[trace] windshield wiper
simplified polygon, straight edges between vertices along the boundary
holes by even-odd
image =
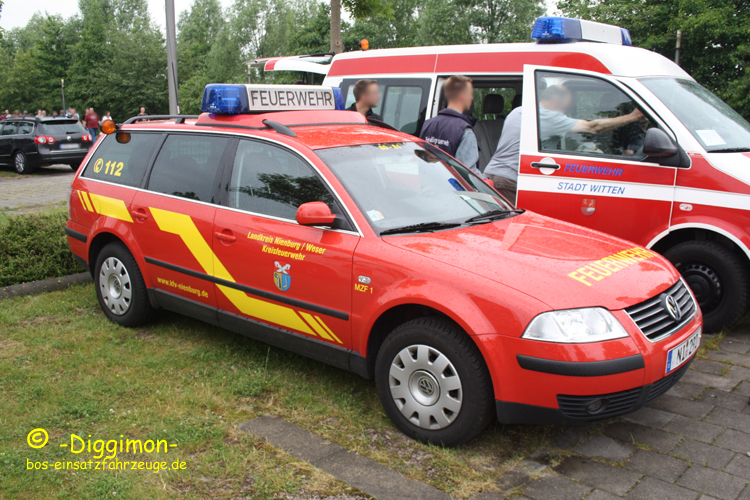
[[[461,226],[461,223],[431,222],[424,223],[405,226],[387,229],[380,232],[380,236],[394,234],[418,232],[429,232],[444,229],[449,229]]]
[[[521,214],[526,211],[523,209],[496,209],[471,217],[463,222],[467,224],[476,223],[483,223],[506,218]]]
[[[746,147],[738,147],[734,148],[731,148],[717,149],[709,151],[709,153],[722,153],[743,152],[750,152],[750,148]]]

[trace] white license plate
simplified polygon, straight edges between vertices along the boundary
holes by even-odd
[[[74,144],[60,144],[59,147],[62,150],[79,149],[80,147],[80,145],[76,143]]]
[[[701,334],[702,328],[699,328],[694,334],[677,346],[669,351],[667,356],[666,369],[665,373],[669,373],[680,366],[696,352],[700,345]]]

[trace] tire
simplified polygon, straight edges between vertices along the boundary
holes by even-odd
[[[384,341],[376,358],[375,375],[378,395],[387,414],[401,432],[410,437],[423,442],[447,446],[455,446],[465,443],[483,431],[495,416],[494,396],[490,375],[480,351],[470,338],[452,322],[438,317],[425,317],[399,325]]]
[[[100,252],[96,261],[94,279],[98,301],[105,315],[112,321],[126,327],[135,327],[151,320],[154,310],[149,301],[144,280],[135,260],[125,245],[120,242],[113,242],[106,245]]]
[[[721,244],[711,241],[688,241],[670,248],[664,255],[676,267],[692,290],[702,310],[704,317],[704,330],[710,333],[719,331],[737,322],[745,312],[748,306],[748,280],[750,276],[745,259]]]
[[[13,162],[14,168],[17,174],[22,175],[32,174],[34,170],[29,164],[25,154],[21,151],[16,151],[13,156]]]
[[[73,171],[77,171],[81,164],[82,163],[76,163],[74,164],[69,164],[69,166]]]

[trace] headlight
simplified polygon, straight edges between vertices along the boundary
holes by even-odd
[[[570,343],[581,343],[596,342],[626,337],[628,333],[615,317],[607,310],[603,308],[583,308],[548,312],[541,314],[534,318],[523,334],[523,338],[549,342]]]

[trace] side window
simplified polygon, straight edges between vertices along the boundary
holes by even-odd
[[[293,220],[295,219],[297,208],[304,203],[314,201],[323,201],[333,208],[334,199],[324,184],[310,166],[294,154],[279,147],[249,140],[240,140],[237,150],[230,183],[228,189],[228,206],[255,213]]]
[[[34,128],[34,124],[30,122],[24,122],[19,125],[18,132],[18,134],[22,134],[26,135],[31,134]]]
[[[412,87],[406,86],[388,86],[384,97],[387,104],[384,110],[383,121],[388,124],[401,131],[412,134],[416,133],[421,110],[422,95],[424,91],[421,87],[416,86]]]
[[[540,152],[573,152],[581,154],[616,157],[628,157],[632,159],[643,159],[643,143],[646,131],[656,124],[646,117],[635,122],[626,118],[638,108],[636,103],[612,84],[601,79],[561,73],[536,72],[536,92],[539,140]],[[599,122],[606,126],[603,132],[595,133],[576,130],[577,124],[582,120],[587,122],[612,118],[621,120]]]
[[[161,138],[161,134],[122,133],[109,135],[105,137],[85,167],[82,177],[100,180],[135,187],[140,186],[155,147]]]
[[[229,138],[221,137],[203,136],[195,134],[171,135],[167,138],[156,159],[150,177],[148,186],[149,190],[186,198],[210,203],[214,202],[213,195],[215,181],[222,157],[229,142]]]
[[[13,135],[17,133],[17,125],[19,124],[15,123],[11,122],[12,123],[7,123],[3,124],[2,130],[0,133],[0,135]]]

